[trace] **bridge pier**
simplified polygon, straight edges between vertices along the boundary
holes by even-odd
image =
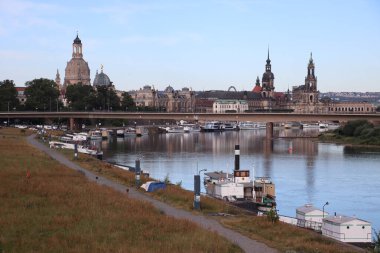
[[[70,118],[69,121],[69,128],[71,131],[75,130],[75,119],[74,118]]]
[[[274,126],[273,122],[267,122],[266,125],[266,139],[273,139],[273,124]]]

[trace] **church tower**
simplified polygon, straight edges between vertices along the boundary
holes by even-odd
[[[83,58],[82,44],[78,34],[77,35],[73,42],[72,47],[73,52],[72,53],[72,58],[67,64],[65,71],[65,77],[63,86],[66,87],[70,85],[81,83],[85,85],[89,85],[91,84],[90,75],[90,70],[88,64]]]
[[[75,58],[81,58],[83,57],[82,50],[82,45],[81,41],[78,36],[78,33],[77,36],[74,40],[73,45],[73,50],[72,57]]]
[[[305,88],[306,90],[314,92],[317,91],[317,79],[315,75],[315,67],[312,56],[312,54],[311,52],[307,70],[307,75],[305,78]]]
[[[273,97],[274,85],[274,75],[271,70],[271,61],[269,55],[269,47],[268,50],[268,54],[265,67],[265,71],[262,78],[262,96],[265,98],[269,97]]]
[[[59,71],[57,68],[56,79],[55,77],[55,82],[58,88],[61,89],[61,81]]]

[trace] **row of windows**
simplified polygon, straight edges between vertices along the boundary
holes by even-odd
[[[363,108],[365,107],[334,107],[336,108],[332,107],[329,107],[329,111],[342,112],[362,112],[366,111],[369,112],[370,110],[370,108],[369,107]]]

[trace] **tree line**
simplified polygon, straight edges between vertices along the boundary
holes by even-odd
[[[25,84],[26,87],[24,93],[26,100],[24,104],[20,103],[19,99],[17,98],[18,94],[15,84],[12,80],[8,80],[0,81],[0,111],[93,111],[97,110],[120,111],[133,111],[137,110],[134,102],[131,96],[125,91],[119,99],[119,97],[111,86],[100,86],[95,88],[90,85],[84,85],[81,83],[67,86],[65,96],[67,100],[67,107],[64,106],[63,102],[59,99],[60,93],[59,87],[57,85],[53,80],[42,78],[29,81]]]

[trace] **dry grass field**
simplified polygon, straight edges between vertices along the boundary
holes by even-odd
[[[88,181],[79,173],[64,167],[41,152],[29,146],[20,130],[3,128],[0,133],[0,252],[241,252],[241,249],[214,233],[202,229],[193,223],[168,217],[159,212],[149,204],[131,199],[126,195]]]

